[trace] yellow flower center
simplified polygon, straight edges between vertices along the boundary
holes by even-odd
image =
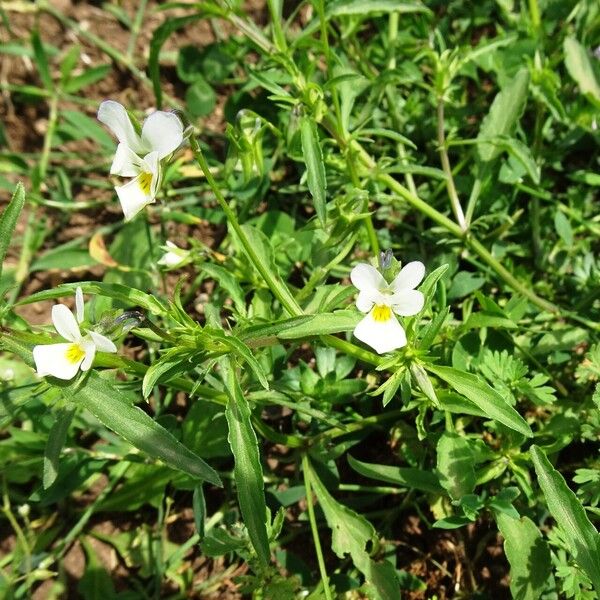
[[[380,322],[384,322],[389,321],[392,315],[392,312],[390,307],[386,305],[376,305],[373,310],[372,314],[375,321]]]
[[[85,355],[85,350],[78,344],[74,343],[69,346],[66,351],[65,356],[68,361],[73,364],[77,363],[83,359]]]
[[[146,195],[150,194],[152,179],[152,174],[147,172],[142,172],[139,176],[138,184],[142,192]]]

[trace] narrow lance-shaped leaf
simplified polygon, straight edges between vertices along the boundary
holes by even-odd
[[[335,0],[327,3],[326,15],[328,18],[336,16],[357,15],[366,15],[373,12],[383,12],[387,13],[391,12],[406,13],[431,12],[425,5],[418,1],[406,2],[401,2],[397,0]]]
[[[137,306],[154,314],[163,315],[167,313],[167,309],[165,305],[155,297],[125,285],[116,283],[108,283],[96,281],[87,281],[89,282],[70,283],[62,284],[52,289],[42,291],[31,295],[19,302],[19,304],[28,304],[39,301],[55,299],[72,296],[77,287],[81,287],[84,294],[94,294],[111,298],[127,303],[133,307]]]
[[[65,443],[69,427],[75,412],[75,408],[68,408],[58,411],[55,422],[50,430],[44,453],[43,466],[43,486],[45,490],[52,485],[56,479],[58,472],[59,460],[60,454]]]
[[[587,574],[596,590],[600,593],[600,536],[590,521],[583,507],[572,490],[568,486],[564,478],[551,464],[542,450],[534,445],[529,449],[539,483],[547,503],[549,511],[560,527],[569,546],[571,553],[576,561]]]
[[[522,114],[526,104],[529,82],[529,71],[525,69],[520,69],[515,76],[495,97],[489,112],[483,121],[479,132],[478,139],[493,138],[497,136],[511,136]],[[485,162],[491,161],[502,152],[502,148],[490,143],[482,142],[478,145],[479,158]]]
[[[36,28],[31,35],[31,39],[36,66],[42,82],[44,86],[47,90],[52,90],[54,86],[50,71],[47,55],[43,46],[38,30]]]
[[[251,424],[251,412],[239,384],[232,360],[228,357],[223,357],[219,362],[229,398],[225,414],[229,428],[228,440],[235,460],[234,477],[236,482],[241,513],[251,541],[259,560],[264,567],[270,563],[270,553],[266,522],[267,513],[264,489],[263,474],[256,434]]]
[[[324,225],[326,221],[326,192],[327,184],[322,152],[319,142],[318,132],[314,119],[308,116],[304,116],[301,120],[301,138],[303,155],[306,162],[307,180],[308,187],[314,202],[316,212],[321,224]]]
[[[171,467],[182,471],[196,478],[207,481],[220,487],[221,482],[217,473],[204,461],[180,442],[168,431],[139,408],[131,404],[128,399],[116,388],[115,383],[104,379],[94,371],[91,371],[83,386],[78,389],[62,388],[67,396],[73,395],[78,405],[88,410],[108,428],[151,457],[161,460]]]
[[[518,412],[504,400],[500,394],[475,375],[452,368],[426,364],[425,368],[445,381],[455,390],[466,397],[491,418],[528,437],[534,436],[528,424]]]
[[[25,190],[22,183],[18,182],[10,202],[0,217],[0,277],[2,274],[2,270],[7,251],[11,241],[16,224],[25,202]]]
[[[429,493],[438,494],[443,491],[435,474],[431,472],[418,469],[377,464],[360,461],[348,454],[348,463],[353,470],[362,475],[369,478],[400,486],[414,489]]]
[[[586,48],[573,37],[566,37],[563,44],[565,59],[565,64],[570,75],[576,82],[582,93],[594,100],[600,105],[600,83],[596,75]]]

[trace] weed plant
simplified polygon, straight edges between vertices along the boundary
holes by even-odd
[[[35,151],[14,152],[9,127],[0,128],[0,187],[11,195],[0,216],[0,332],[1,598],[154,598],[355,599],[443,598],[598,599],[600,578],[598,438],[600,434],[600,292],[599,237],[600,5],[592,0],[465,2],[370,0],[267,1],[263,12],[248,11],[244,1],[138,3],[134,15],[112,2],[99,8],[129,35],[126,50],[48,1],[0,6],[7,41],[0,49],[3,60],[29,61],[36,71],[29,82],[0,82],[3,97],[18,114],[34,104],[47,110],[43,142]],[[152,101],[117,104],[134,95],[116,87],[108,99],[94,90],[115,73]],[[70,32],[72,43],[58,47],[44,34],[43,21]],[[64,242],[61,233],[77,214],[89,216],[85,230]],[[76,547],[86,558],[76,582],[65,564]],[[99,557],[99,547],[111,547],[125,578]],[[86,65],[81,46],[103,52],[105,63]],[[28,38],[16,34],[13,20],[31,14]],[[195,43],[195,34],[210,25],[215,41]],[[33,305],[42,319],[56,328],[32,323]],[[148,56],[135,50],[146,32]]]

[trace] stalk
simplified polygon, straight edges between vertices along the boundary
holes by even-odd
[[[459,225],[463,232],[467,230],[467,225],[461,204],[457,193],[447,151],[444,128],[444,107],[443,98],[439,97],[437,107],[437,137],[442,168],[446,176],[446,184],[451,204],[452,210]]]
[[[310,467],[307,454],[303,452],[302,459],[302,468],[306,493],[307,506],[312,535],[318,563],[326,600],[333,600],[329,586],[329,581],[324,560],[314,509],[310,478]]]

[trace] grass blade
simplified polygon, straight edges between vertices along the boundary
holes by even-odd
[[[0,278],[2,274],[2,270],[7,251],[9,246],[20,214],[24,206],[25,200],[25,190],[23,184],[19,182],[16,187],[10,202],[0,217]]]

